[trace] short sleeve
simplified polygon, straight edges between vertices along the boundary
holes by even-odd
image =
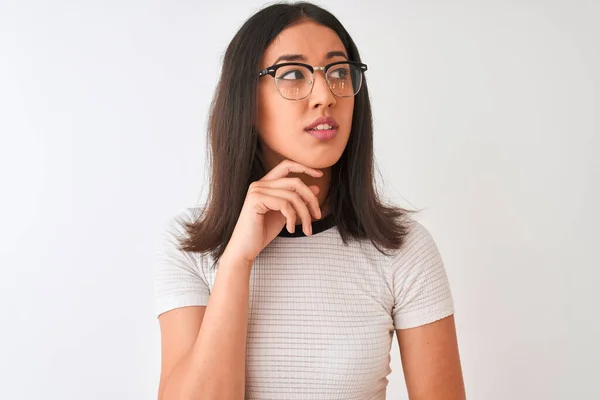
[[[392,316],[395,329],[407,329],[427,324],[454,314],[454,303],[448,279],[443,261],[436,244],[428,230],[418,222],[411,220],[409,224],[410,229],[403,247],[393,259],[393,274],[394,304]]]
[[[198,264],[201,259],[197,254],[183,251],[178,248],[180,239],[185,235],[184,222],[190,222],[197,213],[194,208],[188,208],[170,219],[161,233],[158,248],[157,260],[154,275],[155,304],[157,316],[173,309],[188,306],[207,306],[210,290],[202,272],[202,266]]]

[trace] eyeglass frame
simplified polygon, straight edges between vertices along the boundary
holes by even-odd
[[[290,99],[283,96],[279,90],[279,89],[276,83],[278,92],[284,99],[293,101],[305,99],[307,97],[311,94],[314,87],[314,73],[319,70],[323,71],[330,91],[336,96],[342,98],[355,97],[358,91],[351,96],[340,96],[333,92],[327,77],[327,72],[332,66],[343,64],[349,64],[358,66],[361,73],[361,85],[358,89],[362,88],[362,81],[364,78],[364,73],[368,68],[366,64],[355,61],[336,61],[323,66],[312,66],[308,64],[297,62],[289,62],[276,64],[259,71],[258,78],[261,78],[267,75],[271,75],[275,79],[277,79],[275,75],[277,70],[281,67],[288,66],[302,66],[307,68],[311,72],[313,79],[312,78],[311,88],[307,95],[298,99]]]

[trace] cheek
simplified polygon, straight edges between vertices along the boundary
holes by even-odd
[[[258,105],[257,126],[261,136],[266,135],[270,135],[274,131],[284,118],[283,113],[278,112],[282,105],[277,97],[280,97],[277,92],[273,93],[269,85],[264,85],[259,89],[258,98]]]
[[[282,98],[277,92],[273,93],[266,87],[264,91],[259,91],[258,102],[257,128],[260,135],[263,140],[268,143],[274,143],[289,138],[289,133],[298,129],[299,123],[295,123],[302,120],[302,113],[301,104],[288,101]]]
[[[342,119],[341,123],[347,128],[348,134],[351,128],[353,116],[354,104],[354,98],[349,98],[339,104],[339,108],[340,116]]]

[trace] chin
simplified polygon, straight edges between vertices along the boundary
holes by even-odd
[[[339,154],[329,154],[324,157],[297,157],[297,162],[310,168],[318,169],[322,169],[329,168],[338,162],[341,157],[341,153]]]

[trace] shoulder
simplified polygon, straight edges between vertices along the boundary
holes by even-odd
[[[406,224],[408,228],[408,232],[406,238],[405,245],[401,247],[404,251],[408,251],[410,247],[419,247],[419,248],[435,246],[435,242],[433,237],[429,229],[422,223],[418,221],[413,218],[408,218]]]
[[[392,276],[392,284],[395,302],[393,312],[394,325],[396,329],[404,329],[418,326],[432,322],[454,313],[454,306],[452,294],[444,263],[435,241],[429,230],[422,224],[412,219],[409,223],[409,230],[404,244],[394,257],[391,264]]]
[[[175,258],[180,259],[187,259],[197,261],[200,255],[184,251],[179,247],[188,234],[187,225],[195,222],[202,216],[203,206],[192,206],[179,209],[168,217],[162,229],[158,248],[161,258],[166,258],[172,260]]]
[[[429,229],[422,223],[411,217],[404,217],[403,222],[407,229],[407,233],[403,245],[392,254],[392,264],[397,268],[407,267],[410,265],[428,263],[432,261],[441,261],[438,247],[434,238]]]
[[[158,252],[154,270],[154,285],[157,315],[176,308],[194,305],[206,305],[210,291],[205,269],[208,262],[206,254],[184,251],[180,245],[186,234],[186,224],[196,221],[201,213],[201,207],[190,207],[181,209],[169,217],[166,226],[162,232],[162,237],[158,246]]]

